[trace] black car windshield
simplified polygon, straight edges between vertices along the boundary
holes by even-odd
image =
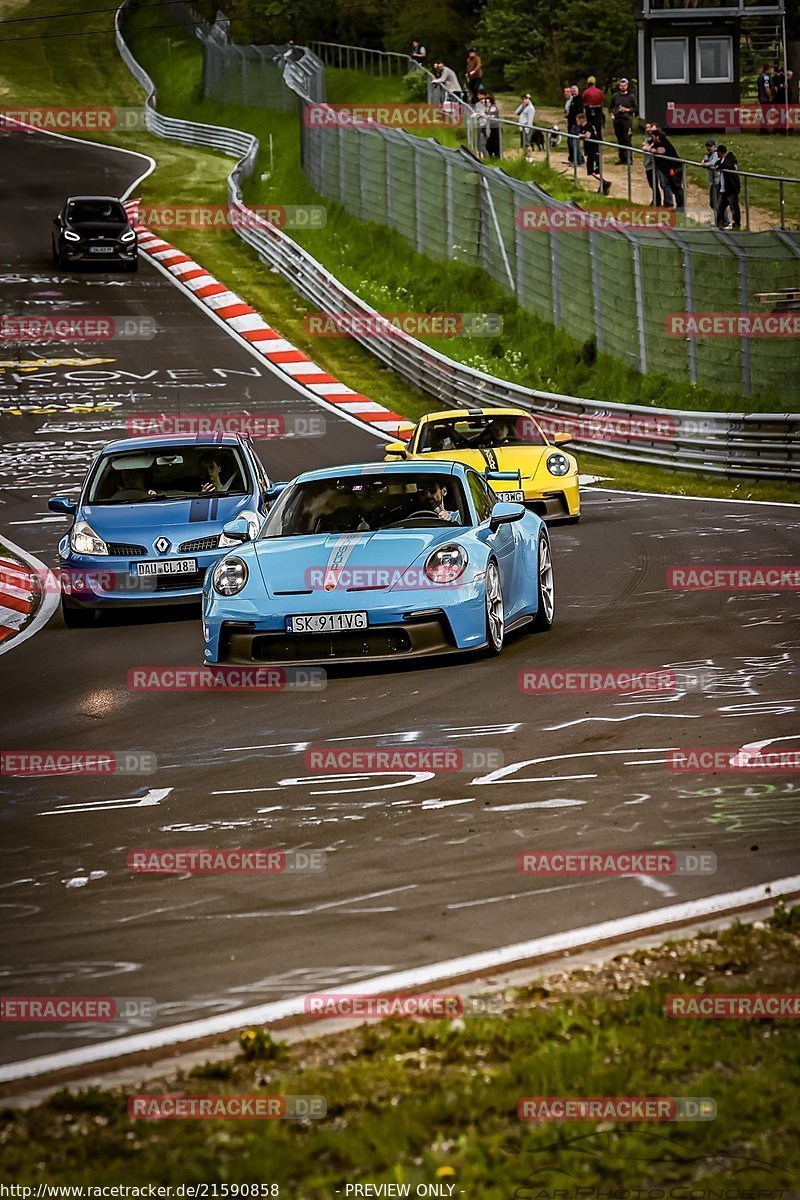
[[[530,415],[509,413],[495,415],[473,414],[463,417],[428,421],[421,428],[417,453],[433,453],[501,446],[543,446],[547,443],[537,422]]]
[[[121,203],[115,200],[95,199],[72,200],[67,204],[66,215],[67,221],[75,223],[96,222],[109,222],[126,224],[128,220],[127,214]]]
[[[220,495],[240,495],[249,490],[239,451],[235,448],[216,445],[192,445],[185,447],[165,446],[111,453],[103,457],[90,485],[87,501],[93,504],[139,503]]]
[[[451,475],[423,472],[373,476],[365,475],[305,481],[288,486],[271,511],[262,536],[266,538],[335,533],[350,533],[420,528],[439,528],[446,525],[461,526],[471,524],[461,482]]]

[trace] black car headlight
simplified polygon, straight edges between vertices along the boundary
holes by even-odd
[[[436,584],[450,584],[456,581],[463,573],[466,567],[468,558],[465,550],[459,544],[448,544],[437,549],[430,555],[425,564],[425,574],[430,581]]]
[[[246,585],[248,577],[248,569],[246,563],[241,559],[234,557],[222,559],[213,569],[213,586],[215,591],[224,596],[232,596],[238,594]]]
[[[568,458],[564,455],[560,453],[550,454],[547,460],[547,468],[550,473],[555,476],[563,476],[567,474],[570,468],[570,464]]]
[[[128,243],[134,240],[136,236],[135,231],[131,229],[132,230],[128,230],[122,234],[120,240],[124,243]]]
[[[65,230],[64,235],[65,239],[72,242],[81,242],[81,237],[77,234],[70,230]]]

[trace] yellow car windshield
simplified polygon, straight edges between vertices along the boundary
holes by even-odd
[[[547,442],[534,418],[524,414],[510,414],[506,416],[488,416],[477,414],[463,417],[429,421],[421,428],[417,453],[436,453],[501,446],[545,446]]]

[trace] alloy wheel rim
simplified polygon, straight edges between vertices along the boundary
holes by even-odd
[[[487,611],[489,622],[490,634],[495,647],[501,646],[503,638],[503,602],[498,571],[494,564],[490,564],[487,573]]]
[[[547,620],[551,622],[554,611],[554,582],[551,556],[547,542],[543,539],[540,544],[539,565],[539,584],[543,607]]]

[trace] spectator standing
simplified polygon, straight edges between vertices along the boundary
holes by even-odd
[[[481,60],[477,53],[476,49],[473,47],[469,49],[466,64],[466,79],[471,98],[474,104],[479,94],[483,89],[483,76]]]
[[[717,216],[717,207],[719,194],[718,177],[716,169],[719,159],[716,141],[709,138],[706,142],[706,152],[701,162],[706,167],[709,185],[709,204],[716,222]]]
[[[486,153],[486,145],[488,134],[488,116],[486,103],[485,99],[480,99],[469,114],[469,120],[475,122],[477,129],[477,153],[479,158],[485,157]]]
[[[649,121],[646,126],[646,137],[642,147],[644,153],[642,157],[645,172],[652,195],[652,205],[659,208],[662,204],[662,194],[661,183],[655,162],[655,148],[653,139],[654,125]],[[671,192],[668,200],[664,195],[663,203],[671,203]]]
[[[719,145],[717,149],[718,163],[716,168],[718,176],[717,224],[718,228],[735,229],[741,229],[741,217],[739,201],[739,196],[741,188],[741,181],[738,171],[738,163],[733,152],[724,145]],[[731,219],[730,224],[725,224],[725,211],[730,207]]]
[[[597,135],[593,126],[589,124],[585,112],[578,113],[576,126],[578,139],[585,153],[587,175],[600,181],[600,190],[607,195],[611,188],[611,181],[604,181],[600,180],[599,161],[599,146],[597,142]]]
[[[675,148],[662,129],[654,124],[651,138],[655,157],[655,164],[662,190],[674,197],[676,210],[682,210],[684,206],[684,200],[682,180],[682,164]]]
[[[439,73],[432,78],[432,82],[442,87],[445,93],[454,94],[456,98],[461,99],[463,95],[460,83],[456,74],[453,70],[441,62],[434,63],[434,70]]]
[[[618,162],[623,165],[628,165],[632,159],[631,147],[633,130],[633,120],[638,114],[638,104],[635,94],[631,91],[628,79],[624,77],[619,80],[618,86],[612,94],[610,106],[615,136],[619,147],[618,156]]]
[[[521,102],[515,111],[518,121],[520,136],[520,146],[525,156],[529,161],[533,159],[532,143],[533,127],[536,110],[529,93],[525,93],[521,98]]]
[[[486,155],[490,158],[500,159],[501,155],[501,119],[500,110],[493,95],[487,94],[484,101],[487,119]]]
[[[577,166],[581,166],[585,163],[582,144],[576,135],[578,114],[583,112],[583,103],[579,89],[575,84],[569,87],[570,99],[565,111],[568,134],[568,162],[575,162]]]
[[[773,130],[769,110],[774,98],[773,85],[773,67],[769,64],[764,64],[762,71],[758,78],[757,84],[758,100],[761,107],[762,114],[760,130],[760,134],[770,134]]]
[[[411,52],[410,56],[417,67],[425,67],[427,59],[427,54],[425,46],[420,43],[419,39],[414,38],[411,44]]]
[[[783,64],[779,64],[778,68],[773,77],[773,101],[777,111],[777,133],[782,134],[788,133],[788,76]]]
[[[601,139],[605,117],[603,92],[597,87],[595,76],[589,76],[588,85],[582,94],[582,101],[587,123],[594,131],[596,138]]]

